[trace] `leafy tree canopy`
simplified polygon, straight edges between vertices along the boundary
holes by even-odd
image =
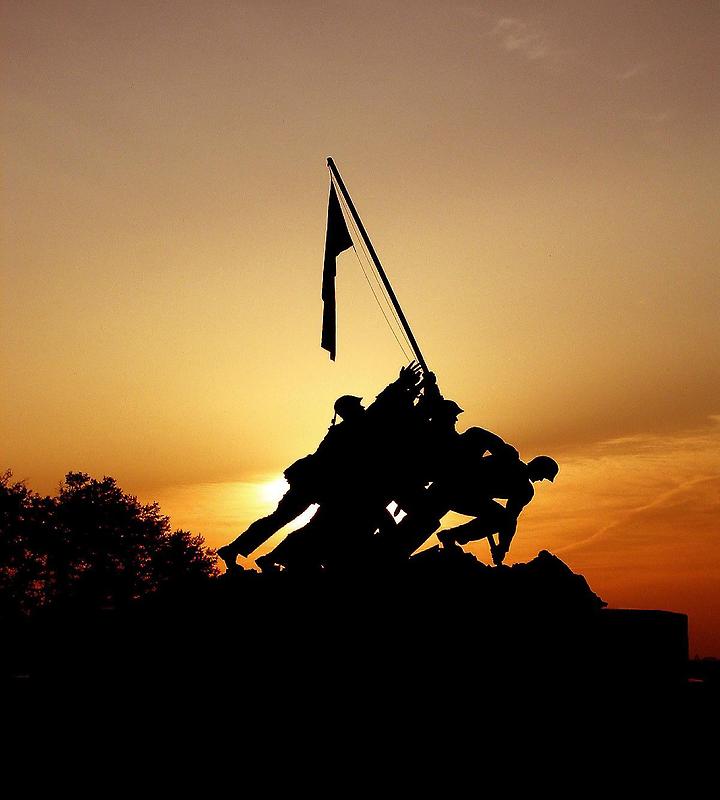
[[[41,607],[69,602],[92,608],[122,606],[174,582],[209,578],[217,573],[214,552],[206,548],[202,537],[182,530],[172,531],[168,517],[162,514],[157,503],[143,504],[135,497],[124,493],[112,477],[95,479],[84,473],[68,472],[55,497],[42,497],[12,477],[9,471],[0,476],[0,615],[31,612]]]

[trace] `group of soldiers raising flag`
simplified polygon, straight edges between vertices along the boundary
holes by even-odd
[[[541,454],[525,464],[514,447],[495,434],[476,426],[459,433],[455,427],[463,408],[442,396],[434,375],[413,362],[364,409],[361,397],[346,395],[335,401],[333,422],[317,450],[292,464],[284,473],[289,486],[274,512],[258,520],[217,553],[231,570],[237,568],[237,556],[249,556],[269,538],[316,503],[319,508],[307,525],[289,534],[274,550],[257,560],[263,571],[281,568],[296,570],[360,568],[369,563],[404,561],[441,527],[441,520],[450,510],[474,519],[468,523],[438,532],[438,537],[445,548],[487,538],[493,563],[500,566],[507,554],[516,531],[519,514],[534,496],[533,483],[545,479],[553,481],[559,469],[554,459]],[[387,508],[395,503],[395,515]]]

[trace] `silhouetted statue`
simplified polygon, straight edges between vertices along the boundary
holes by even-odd
[[[502,563],[515,533],[519,514],[534,496],[533,481],[554,478],[558,470],[556,462],[543,455],[526,464],[520,460],[517,450],[489,431],[474,427],[460,434],[455,427],[463,408],[442,396],[433,373],[422,374],[420,366],[413,362],[364,409],[358,396],[346,395],[335,401],[333,422],[316,452],[295,462],[284,472],[290,486],[273,513],[257,521],[231,543],[217,550],[230,569],[236,566],[237,554],[248,556],[267,539],[316,503],[319,509],[307,525],[288,535],[278,547],[257,561],[264,571],[273,567],[310,570],[331,567],[360,570],[377,560],[405,560],[440,526],[442,517],[451,510],[477,519],[439,535],[444,546],[488,538],[494,564]],[[392,501],[407,515],[399,525],[387,509]],[[496,499],[507,499],[505,508]]]
[[[346,571],[361,571],[385,559],[397,544],[394,535],[397,528],[396,520],[388,510],[388,505],[395,501],[399,511],[407,511],[422,502],[427,484],[437,477],[437,465],[450,458],[450,451],[458,435],[454,427],[462,408],[441,396],[433,373],[426,373],[420,381],[418,367],[413,363],[399,380],[387,387],[367,410],[362,431],[362,439],[354,450],[346,452],[346,460],[335,481],[327,483],[328,493],[317,513],[305,527],[288,535],[274,550],[257,561],[263,570],[275,566],[306,570],[340,566]]]
[[[438,537],[444,546],[452,543],[465,544],[471,541],[488,538],[493,562],[498,565],[503,562],[517,529],[518,518],[523,509],[534,497],[533,482],[545,480],[553,481],[559,470],[557,463],[548,456],[537,456],[527,464],[518,459],[512,462],[503,461],[494,456],[483,459],[489,463],[485,466],[487,473],[479,479],[485,497],[470,494],[453,502],[452,509],[464,514],[477,516],[475,520],[441,532]],[[504,507],[492,498],[499,498],[507,501]],[[493,538],[497,532],[498,542]]]
[[[454,461],[459,433],[454,429],[459,415],[464,411],[455,401],[445,399],[439,391],[434,373],[430,372],[422,376],[422,393],[404,425],[405,436],[401,437],[394,465],[396,472],[388,481],[392,486],[392,498],[397,504],[399,509],[407,513],[423,498],[427,484],[438,479],[445,465]]]
[[[503,562],[516,531],[519,515],[534,496],[533,482],[546,479],[553,481],[559,470],[557,463],[549,456],[538,456],[526,464],[520,460],[517,450],[489,431],[474,427],[450,440],[442,463],[438,464],[438,476],[410,510],[397,529],[398,545],[404,555],[408,556],[440,527],[442,517],[450,511],[477,518],[468,523],[442,532],[437,536],[444,546],[466,543],[484,538],[488,538],[493,562],[498,565]],[[505,508],[496,499],[506,499]],[[493,538],[498,533],[498,542]]]
[[[276,565],[294,569],[341,568],[358,571],[372,559],[371,547],[375,530],[396,525],[386,506],[393,500],[399,477],[406,474],[406,449],[417,440],[417,420],[414,402],[422,387],[420,366],[414,363],[400,370],[400,377],[384,389],[365,412],[359,436],[350,447],[343,448],[334,464],[335,469],[326,476],[317,512],[306,526],[289,534],[277,548],[256,562],[265,570]]]
[[[395,550],[397,555],[396,521],[387,508],[394,501],[400,511],[406,512],[422,503],[428,483],[437,478],[442,465],[453,460],[459,435],[455,430],[455,423],[462,410],[454,401],[446,400],[440,393],[433,373],[427,373],[418,382],[419,368],[413,363],[404,376],[386,388],[368,409],[362,430],[362,440],[347,456],[338,480],[327,483],[328,493],[313,519],[303,528],[289,535],[275,550],[257,561],[264,570],[273,565],[305,570],[341,566],[346,570],[360,571],[385,559]]]
[[[315,504],[320,505],[310,525],[300,530],[307,534],[315,530],[316,551],[328,533],[342,519],[344,541],[335,543],[337,549],[347,550],[355,536],[379,525],[391,498],[382,502],[387,492],[383,491],[387,466],[379,467],[383,441],[401,426],[400,422],[411,410],[419,389],[421,368],[414,362],[401,370],[398,379],[385,388],[366,410],[361,403],[362,398],[350,395],[339,397],[334,406],[335,415],[327,434],[315,452],[293,463],[284,473],[289,489],[271,514],[255,522],[232,542],[216,551],[230,569],[235,568],[237,555],[248,556],[271,536]],[[314,542],[311,538],[303,537],[303,548],[309,550]],[[292,536],[293,548],[298,540],[299,531]],[[275,562],[266,558],[265,566]],[[335,423],[338,416],[342,418],[342,423]]]
[[[218,549],[217,553],[225,562],[229,570],[237,567],[236,559],[238,555],[248,556],[274,534],[321,500],[323,478],[332,467],[332,461],[347,447],[351,447],[359,432],[360,422],[365,413],[359,397],[344,395],[335,402],[333,421],[325,437],[315,452],[296,461],[285,470],[284,476],[290,486],[272,513],[254,522],[232,542]],[[337,424],[337,417],[343,421]]]

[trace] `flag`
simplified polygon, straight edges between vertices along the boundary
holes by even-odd
[[[354,245],[345,221],[333,181],[331,179],[328,210],[327,227],[322,284],[323,316],[322,324],[321,347],[329,351],[331,360],[335,360],[336,350],[336,303],[335,294],[336,260],[338,255]]]

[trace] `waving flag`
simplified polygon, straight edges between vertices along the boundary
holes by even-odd
[[[345,221],[334,184],[331,179],[328,209],[326,241],[325,248],[322,287],[323,311],[321,347],[329,351],[331,360],[335,360],[336,350],[336,300],[335,295],[336,261],[338,255],[353,246],[352,240]]]

